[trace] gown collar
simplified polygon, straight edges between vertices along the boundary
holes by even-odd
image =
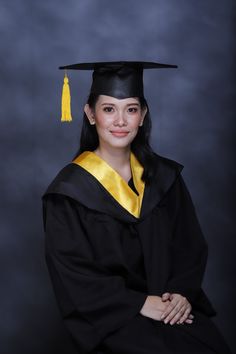
[[[145,183],[141,179],[143,171],[143,167],[132,152],[130,154],[130,162],[131,170],[135,187],[138,192],[138,195],[133,191],[125,180],[121,177],[119,173],[115,170],[105,161],[93,152],[89,151],[85,151],[73,160],[72,162],[78,165],[84,169],[88,172],[99,181],[102,185],[119,204],[131,214],[137,218],[140,216],[140,215],[145,187]]]
[[[51,194],[58,194],[70,197],[91,210],[101,212],[120,220],[124,222],[133,223],[140,222],[147,217],[152,210],[161,203],[166,194],[173,184],[182,170],[183,166],[177,162],[157,154],[155,154],[154,159],[155,171],[150,183],[146,183],[144,191],[144,194],[141,205],[140,216],[136,217],[121,206],[93,175],[79,165],[71,162],[59,171],[42,196],[43,201]]]

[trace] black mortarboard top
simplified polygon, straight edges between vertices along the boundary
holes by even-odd
[[[93,78],[90,93],[108,95],[120,99],[131,97],[144,97],[143,88],[143,69],[177,68],[177,65],[164,64],[155,62],[133,61],[111,61],[108,62],[81,63],[63,66],[60,66],[59,69],[70,70],[93,70]],[[62,108],[62,121],[72,121],[70,110],[69,108],[68,120]],[[64,81],[64,85],[63,92],[66,84],[68,87],[68,78],[66,74]],[[69,91],[69,87],[65,88]]]

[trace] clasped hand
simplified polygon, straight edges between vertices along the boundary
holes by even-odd
[[[167,306],[163,312],[160,318],[160,320],[164,321],[165,324],[170,323],[171,325],[176,324],[174,323],[181,324],[186,323],[191,324],[193,321],[194,316],[191,313],[192,307],[188,300],[183,296],[179,294],[174,293],[172,294],[168,293],[164,293],[162,296],[162,300],[163,302],[167,302]]]
[[[188,300],[183,296],[179,294],[175,293],[164,293],[161,297],[154,295],[149,295],[146,300],[140,312],[144,316],[151,318],[158,321],[162,321],[166,324],[168,323],[172,325],[176,323],[177,324],[181,324],[185,323],[192,324],[194,316],[191,313],[192,307]]]

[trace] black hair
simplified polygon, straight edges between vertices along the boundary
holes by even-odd
[[[146,99],[143,97],[138,97],[141,109],[147,108],[147,112],[142,126],[140,126],[137,134],[131,144],[131,150],[144,168],[142,179],[146,183],[148,183],[153,175],[154,171],[154,158],[155,154],[150,145],[151,123],[151,119],[148,105]],[[93,151],[97,148],[99,144],[99,140],[95,125],[91,125],[85,113],[84,112],[83,122],[80,139],[80,145],[79,149],[75,155],[73,159],[85,151]],[[87,103],[91,109],[95,110],[95,106],[98,99],[100,95],[90,94],[87,101]]]

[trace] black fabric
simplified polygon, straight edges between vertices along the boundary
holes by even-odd
[[[133,69],[134,70],[146,69],[171,68],[177,68],[177,65],[167,64],[155,62],[137,61],[108,61],[104,62],[89,62],[72,64],[68,65],[60,66],[59,69],[64,70],[93,70],[97,71],[106,69],[107,70],[111,69],[112,70],[116,70],[121,68],[122,67],[128,67]]]
[[[143,88],[143,69],[175,68],[178,66],[174,65],[164,64],[152,62],[132,61],[119,61],[117,62],[106,62],[84,63],[73,64],[59,67],[59,69],[74,70],[93,70],[93,78],[90,92],[97,95],[107,95],[121,99],[129,97],[144,97]]]
[[[162,353],[213,353],[226,354],[230,352],[221,335],[210,318],[216,313],[201,286],[207,258],[207,245],[200,227],[191,198],[180,172],[183,166],[171,160],[156,155],[156,174],[151,184],[146,186],[140,219],[132,216],[116,202],[94,177],[75,164],[68,164],[54,179],[43,196],[43,216],[44,220],[46,259],[55,293],[65,325],[71,334],[79,353],[147,354]],[[177,292],[187,297],[192,305],[195,316],[194,323],[170,326],[140,315],[140,311],[148,295],[161,295],[166,291]]]
[[[139,68],[138,70],[131,67],[121,65],[117,67],[110,67],[106,68],[106,67],[93,71],[93,79],[91,87],[90,92],[97,95],[106,95],[114,97],[121,99],[129,97],[144,97],[143,88],[143,69]]]
[[[132,176],[131,178],[128,182],[128,184],[133,191],[138,195],[139,195],[139,194],[135,187],[134,182]]]
[[[120,220],[135,223],[144,219],[152,211],[154,207],[158,205],[164,197],[176,179],[183,168],[183,165],[172,160],[156,154],[156,176],[145,189],[141,210],[141,214],[139,219],[128,213],[107,191],[93,176],[80,166],[73,163],[70,163],[63,168],[52,181],[45,192],[43,197],[50,194],[61,194],[81,202],[85,206],[92,210],[96,210],[103,213],[110,215]],[[156,178],[158,178],[158,184],[156,179]]]
[[[218,351],[211,347],[207,344],[193,336],[177,325],[174,326],[166,325],[162,322],[159,322],[139,314],[134,317],[123,327],[117,331],[109,335],[103,342],[101,349],[104,351],[101,353],[124,354],[169,354],[173,353],[186,354],[199,354],[228,353],[227,349],[222,344]],[[221,336],[214,324],[201,318],[201,314],[198,314],[197,318],[193,326],[198,327],[198,332],[204,332],[204,329],[208,333],[212,331],[214,334],[214,338],[217,334]]]

